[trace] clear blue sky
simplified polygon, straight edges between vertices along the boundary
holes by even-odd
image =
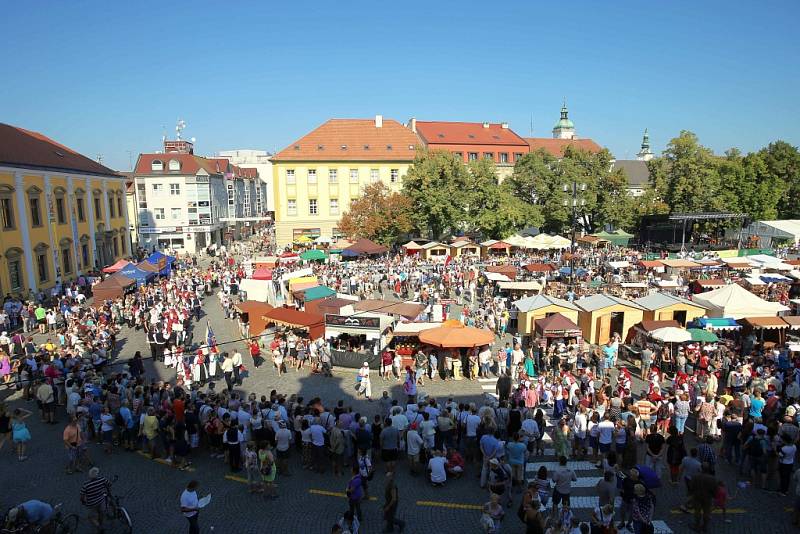
[[[527,137],[533,115],[535,136],[549,136],[565,96],[579,136],[593,138],[620,158],[633,157],[647,126],[656,152],[682,129],[694,130],[703,143],[720,152],[732,146],[751,151],[779,138],[800,145],[800,41],[796,32],[800,1],[639,1],[393,2],[288,2],[244,1],[38,2],[7,2],[3,8],[3,37],[0,46],[0,121],[40,131],[90,156],[102,153],[105,163],[120,170],[128,168],[129,154],[157,150],[164,125],[171,134],[178,117],[188,122],[185,137],[196,137],[199,154],[234,148],[280,149],[330,117],[370,117],[377,113],[405,122],[411,116],[427,120],[508,121],[516,132]]]

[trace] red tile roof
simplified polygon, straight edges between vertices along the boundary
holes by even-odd
[[[135,169],[135,174],[140,175],[166,174],[183,175],[195,175],[201,168],[210,174],[221,174],[226,172],[228,161],[222,160],[210,159],[186,153],[158,153],[156,154],[140,154]],[[168,171],[168,163],[171,160],[176,160],[180,162],[180,171]],[[154,160],[159,160],[163,162],[163,171],[152,171],[152,164]]]
[[[0,165],[72,171],[88,174],[99,175],[117,175],[115,171],[87,157],[76,152],[37,132],[27,130],[6,124],[0,123]]]
[[[591,139],[562,139],[540,138],[525,138],[525,140],[530,147],[530,151],[534,152],[540,149],[543,149],[550,154],[556,157],[563,157],[565,151],[568,146],[572,146],[575,148],[593,153],[599,153],[603,148]]]
[[[331,119],[282,150],[274,157],[272,161],[410,161],[414,159],[419,140],[413,132],[395,120],[383,119],[382,127],[377,128],[374,119]]]
[[[492,145],[510,145],[527,146],[526,141],[509,128],[503,128],[501,124],[490,124],[485,128],[483,123],[465,122],[421,121],[416,121],[416,129],[421,138],[429,145],[444,144],[469,144]]]

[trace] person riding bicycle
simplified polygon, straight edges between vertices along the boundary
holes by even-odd
[[[53,506],[45,502],[37,500],[30,500],[10,509],[6,516],[5,525],[5,529],[20,529],[30,526],[42,527],[48,525],[55,514]]]

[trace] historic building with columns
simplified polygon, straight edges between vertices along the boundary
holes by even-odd
[[[119,259],[130,255],[131,249],[126,207],[124,178],[111,169],[39,133],[0,123],[0,295],[23,294],[36,290],[46,290],[60,283],[70,281],[87,272],[113,263]]]

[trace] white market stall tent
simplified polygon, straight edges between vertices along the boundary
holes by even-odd
[[[759,297],[737,284],[731,284],[715,290],[694,295],[692,301],[697,304],[707,308],[709,317],[731,317],[737,319],[748,317],[767,316],[776,316],[779,312],[789,311],[788,307],[776,302],[770,302]]]
[[[246,292],[248,300],[251,300],[261,302],[265,302],[273,306],[277,306],[277,299],[272,281],[266,280],[242,279],[239,285],[239,290]]]
[[[742,231],[743,236],[752,237],[758,237],[760,247],[773,247],[776,241],[787,242],[796,245],[800,242],[800,220],[768,220],[764,221],[756,221],[751,224]]]

